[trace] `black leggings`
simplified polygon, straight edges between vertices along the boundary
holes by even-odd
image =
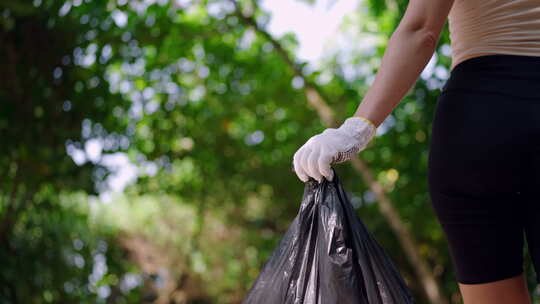
[[[458,282],[465,284],[487,283],[519,275],[523,272],[523,247],[525,238],[536,275],[536,281],[540,284],[540,57],[496,54],[470,58],[458,64],[452,71],[439,97],[433,121],[431,142],[429,147],[428,180],[431,204],[446,236]]]

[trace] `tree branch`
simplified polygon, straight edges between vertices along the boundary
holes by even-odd
[[[363,160],[357,156],[352,159],[353,166],[376,196],[378,201],[378,206],[381,213],[390,226],[400,243],[409,261],[415,270],[417,276],[430,303],[437,304],[447,304],[448,302],[443,296],[438,283],[430,269],[428,262],[424,259],[418,251],[417,246],[412,235],[404,223],[381,184],[376,181],[371,170]],[[253,28],[273,45],[276,51],[292,70],[296,76],[301,77],[304,81],[305,92],[309,105],[316,110],[324,124],[328,127],[334,127],[338,125],[335,116],[334,112],[326,100],[321,87],[309,80],[298,65],[279,42],[268,32],[259,26],[253,16],[245,16],[242,12],[240,5],[234,0],[229,0],[236,6],[236,14],[244,24]]]

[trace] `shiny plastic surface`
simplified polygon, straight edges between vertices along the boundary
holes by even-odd
[[[244,304],[280,304],[284,303],[305,304],[350,304],[403,304],[414,303],[407,286],[387,254],[371,234],[357,215],[348,198],[334,169],[334,179],[330,182],[323,178],[321,184],[311,178],[306,182],[299,212],[265,265],[243,301]]]

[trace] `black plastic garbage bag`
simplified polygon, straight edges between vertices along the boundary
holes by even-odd
[[[243,304],[335,304],[406,304],[415,302],[401,276],[385,251],[378,243],[354,211],[338,177],[334,169],[334,179],[330,182],[323,178],[321,184],[312,178],[306,183],[299,212],[267,262],[245,298]]]

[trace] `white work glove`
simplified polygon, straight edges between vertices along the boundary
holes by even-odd
[[[294,170],[301,181],[307,182],[310,176],[321,183],[323,176],[329,181],[332,181],[333,175],[330,165],[334,163],[340,163],[349,160],[356,154],[363,150],[367,145],[375,134],[377,127],[369,120],[363,117],[354,116],[345,120],[343,124],[338,128],[327,128],[323,132],[312,137],[299,149],[295,153],[293,158]]]

